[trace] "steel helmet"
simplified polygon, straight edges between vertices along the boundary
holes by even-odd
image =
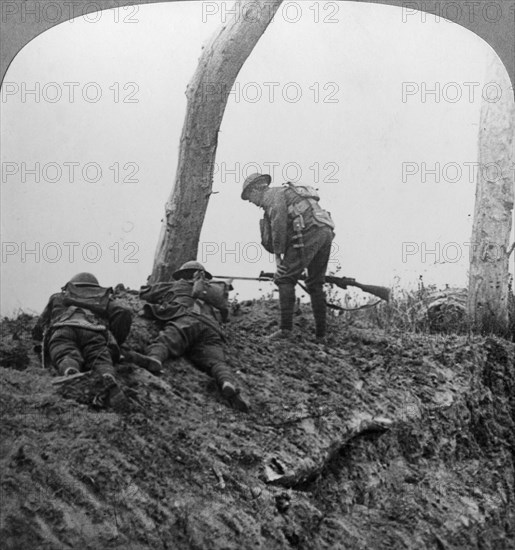
[[[207,279],[212,279],[212,275],[206,271],[204,267],[200,262],[194,261],[188,261],[182,265],[179,269],[172,274],[173,279],[177,280],[187,275],[192,276],[194,272],[199,270],[203,271]]]
[[[69,282],[74,284],[78,286],[100,286],[98,281],[96,277],[92,274],[87,272],[81,272],[72,277]]]
[[[253,186],[260,182],[264,183],[268,186],[271,182],[271,176],[267,174],[253,173],[246,178],[243,185],[241,196],[242,200],[247,200],[247,194]]]

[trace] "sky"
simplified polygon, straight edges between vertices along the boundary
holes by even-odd
[[[214,275],[257,276],[261,270],[274,271],[273,259],[260,246],[258,223],[262,211],[239,198],[244,178],[253,172],[271,173],[274,186],[290,180],[318,187],[322,206],[331,212],[337,228],[329,269],[369,284],[415,286],[421,275],[426,284],[466,286],[478,156],[478,126],[483,95],[493,102],[502,90],[484,80],[491,47],[468,30],[443,19],[382,5],[350,2],[285,2],[240,72],[227,105],[219,137],[213,189],[200,241],[198,257]],[[20,310],[40,312],[49,297],[79,271],[93,272],[106,287],[121,283],[138,290],[150,274],[166,202],[173,187],[181,132],[186,110],[185,89],[196,68],[202,45],[223,23],[231,20],[230,3],[206,1],[147,5],[100,12],[57,25],[26,45],[11,64],[1,89],[1,219],[2,241],[1,313],[6,316]],[[256,296],[273,288],[268,284],[240,282],[235,285],[240,299]]]

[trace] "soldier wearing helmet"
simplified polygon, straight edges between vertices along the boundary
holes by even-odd
[[[315,321],[315,336],[317,341],[324,342],[326,331],[326,301],[323,287],[334,234],[334,224],[329,213],[321,208],[317,191],[310,186],[296,185],[288,182],[281,187],[270,187],[271,175],[255,173],[244,180],[241,198],[256,205],[264,210],[264,216],[260,223],[262,243],[266,250],[275,255],[277,268],[274,280],[278,287],[281,316],[279,330],[272,334],[271,338],[287,338],[292,334],[295,297],[295,286],[304,269],[307,269],[306,285],[309,293]]]
[[[144,308],[145,314],[161,322],[163,327],[157,339],[149,345],[146,356],[135,354],[134,360],[154,374],[162,373],[162,365],[168,358],[177,358],[184,355],[198,368],[214,378],[222,395],[233,408],[244,412],[248,412],[248,405],[241,395],[231,369],[227,363],[223,346],[225,339],[222,329],[222,322],[226,320],[228,315],[228,293],[233,287],[225,281],[212,281],[212,277],[200,262],[188,261],[172,274],[173,281],[142,287],[140,297],[148,302]]]
[[[102,375],[108,384],[116,384],[116,380],[113,360],[119,353],[119,348],[128,336],[132,320],[130,311],[115,301],[112,296],[112,288],[102,288],[94,274],[83,272],[72,277],[59,293],[53,294],[33,330],[33,338],[37,341],[45,341],[49,359],[60,374],[66,376],[89,370],[93,370]]]
[[[95,275],[87,272],[82,272],[77,274],[70,279],[69,283],[75,284],[77,286],[92,286],[100,287],[98,280]]]

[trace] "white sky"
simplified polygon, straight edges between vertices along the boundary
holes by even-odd
[[[273,271],[273,262],[258,245],[260,209],[239,199],[243,178],[257,168],[272,173],[276,186],[298,175],[301,182],[319,187],[323,206],[331,211],[337,226],[332,268],[342,265],[341,275],[354,276],[365,283],[390,285],[399,277],[404,286],[414,285],[421,274],[426,283],[466,285],[475,187],[471,164],[477,162],[477,137],[482,91],[495,99],[496,87],[484,88],[489,45],[462,27],[434,17],[402,13],[401,8],[350,2],[286,2],[241,70],[235,94],[230,97],[220,132],[213,191],[201,238],[199,258],[213,274],[256,276],[261,269]],[[1,107],[2,171],[2,314],[9,314],[18,308],[40,311],[50,296],[78,271],[92,271],[104,285],[124,284],[138,289],[150,274],[165,203],[172,188],[186,104],[184,91],[195,69],[202,45],[222,23],[221,2],[169,3],[103,12],[59,25],[28,44],[14,60],[5,77]],[[248,297],[263,287],[256,283],[237,283],[240,297]],[[422,176],[423,162],[429,171],[439,162],[439,183],[431,173]],[[39,88],[38,102],[23,90]],[[98,165],[103,173],[98,182],[93,182]],[[422,95],[423,86],[441,93]],[[72,163],[77,163],[72,183],[69,179]],[[416,92],[403,98],[403,87]],[[91,163],[85,179],[81,172]],[[120,181],[115,181],[116,162]]]

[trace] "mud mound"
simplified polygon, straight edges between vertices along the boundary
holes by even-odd
[[[501,339],[450,335],[418,335],[353,326],[342,318],[331,319],[328,346],[314,344],[310,312],[301,308],[295,318],[297,336],[293,342],[270,343],[265,337],[275,326],[276,302],[233,303],[233,317],[227,328],[231,363],[253,408],[248,415],[231,410],[219,395],[212,381],[184,360],[167,362],[165,375],[159,379],[131,364],[121,365],[118,371],[131,406],[123,413],[91,406],[95,381],[86,377],[70,385],[56,386],[30,350],[27,330],[33,321],[27,318],[18,339],[29,358],[27,369],[0,368],[2,416],[0,458],[2,470],[2,497],[1,538],[6,549],[120,549],[364,548],[504,549],[514,547],[515,363],[515,346]],[[137,317],[130,343],[140,351],[158,327]],[[141,306],[136,296],[125,295],[136,313]]]

